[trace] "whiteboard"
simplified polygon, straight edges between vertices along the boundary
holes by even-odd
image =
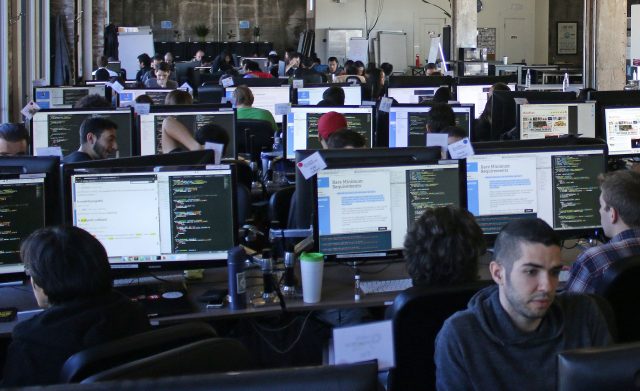
[[[127,79],[131,80],[134,79],[136,74],[139,69],[139,63],[137,59],[138,56],[143,53],[147,53],[152,58],[155,53],[152,31],[148,30],[149,31],[130,33],[118,33],[119,53],[119,59],[121,62],[121,67],[127,70]]]
[[[347,57],[350,39],[354,37],[362,37],[362,30],[352,29],[329,29],[326,36],[327,44],[327,57],[336,57],[342,65]]]
[[[408,68],[407,53],[407,37],[406,33],[400,32],[390,32],[378,31],[378,50],[379,55],[378,64],[381,64],[387,62],[393,65],[395,71],[405,72]]]
[[[369,62],[368,59],[368,40],[365,38],[355,38],[351,37],[349,41],[349,45],[348,49],[347,58],[351,60],[356,61],[361,60],[365,65]]]

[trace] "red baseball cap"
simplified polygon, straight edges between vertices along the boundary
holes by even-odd
[[[339,130],[346,129],[347,127],[347,123],[346,118],[342,114],[332,111],[324,114],[319,118],[318,123],[318,133],[322,139],[327,140],[330,136],[330,135]]]

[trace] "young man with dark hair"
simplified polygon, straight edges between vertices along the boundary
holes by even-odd
[[[323,92],[323,99],[319,102],[318,102],[317,106],[344,106],[345,100],[345,93],[342,87],[338,86],[331,86]]]
[[[74,105],[74,108],[102,108],[111,109],[112,107],[111,103],[107,101],[104,97],[97,94],[90,94],[92,95],[87,95],[78,100]]]
[[[170,79],[171,73],[170,66],[163,61],[155,65],[155,78],[147,78],[144,83],[145,87],[150,88],[160,88],[175,89],[179,87],[176,81]]]
[[[14,156],[25,155],[27,154],[29,134],[23,123],[4,123],[0,125],[0,156]]]
[[[335,132],[331,134],[326,142],[328,149],[344,149],[363,148],[367,147],[366,144],[366,139],[359,133],[353,130],[347,129],[343,129]]]
[[[233,93],[237,109],[237,119],[253,119],[266,121],[270,123],[275,133],[278,129],[277,125],[273,116],[268,110],[252,107],[254,100],[254,96],[250,88],[245,85],[241,85],[236,88]]]
[[[339,66],[338,59],[333,56],[328,58],[328,62],[327,63],[328,67],[327,72],[329,75],[338,76],[342,71],[342,67]]]
[[[117,152],[118,148],[116,135],[117,127],[116,123],[104,117],[95,116],[85,119],[80,126],[80,136],[81,144],[79,150],[67,155],[63,160],[64,163],[70,163],[93,160],[106,159]]]
[[[300,53],[293,51],[291,52],[287,52],[287,57],[286,61],[287,61],[285,68],[285,75],[290,77],[294,75],[296,71],[300,66],[301,61],[301,57]]]
[[[444,103],[440,103],[438,104],[434,104],[431,109],[427,114],[426,131],[428,133],[440,133],[444,129],[450,126],[455,126],[455,115],[453,109],[448,104]]]
[[[608,268],[613,264],[629,257],[640,255],[640,173],[630,170],[619,170],[601,176],[601,194],[599,199],[601,224],[605,235],[611,239],[608,243],[590,248],[581,254],[572,266],[566,286],[566,290],[577,292],[593,292]]]
[[[108,62],[107,57],[103,56],[97,56],[97,62],[98,68],[94,71],[92,73],[94,80],[101,81],[109,81],[113,77],[117,77],[120,75],[116,72],[112,71],[107,68]]]
[[[0,387],[54,384],[58,382],[62,366],[70,356],[87,348],[148,330],[149,322],[143,310],[127,298],[112,290],[112,279],[106,251],[99,241],[92,235],[76,226],[43,228],[33,233],[21,245],[21,256],[26,271],[29,276],[38,305],[45,309],[42,313],[18,324],[13,330],[12,341],[8,348],[3,380]]]
[[[144,82],[143,78],[148,72],[152,70],[151,65],[151,59],[148,54],[142,53],[136,58],[138,59],[140,68],[137,73],[135,78],[138,85],[142,86]]]
[[[560,242],[551,227],[540,219],[521,219],[512,221],[503,227],[495,242],[493,260],[490,264],[490,273],[496,285],[480,290],[470,301],[467,309],[456,313],[445,322],[436,339],[435,359],[437,390],[551,390],[556,388],[557,353],[565,350],[608,345],[611,341],[606,322],[596,303],[589,296],[567,294],[555,296],[562,267]]]

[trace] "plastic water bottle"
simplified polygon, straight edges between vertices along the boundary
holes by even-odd
[[[283,154],[283,145],[281,141],[281,137],[277,136],[274,137],[274,142],[272,148],[273,153],[274,151],[274,155],[282,156]]]
[[[568,73],[565,73],[562,85],[562,91],[565,92],[568,90],[569,86],[569,78]]]
[[[420,67],[420,58],[419,54],[416,54],[415,66],[418,67]]]
[[[525,86],[528,88],[532,87],[531,86],[531,76],[530,69],[527,69],[527,71],[525,81]]]

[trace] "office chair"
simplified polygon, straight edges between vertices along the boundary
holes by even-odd
[[[89,348],[70,356],[62,367],[60,381],[66,383],[77,382],[94,374],[128,362],[154,355],[158,353],[200,340],[212,338],[217,336],[215,330],[206,323],[187,323],[138,334]]]
[[[609,390],[623,391],[628,390],[640,390],[640,343],[631,343],[605,347],[580,349],[562,352],[558,354],[558,380],[557,391]]]
[[[407,289],[396,297],[387,317],[392,319],[394,336],[395,362],[395,368],[389,371],[388,390],[435,390],[435,365],[434,361],[435,339],[445,320],[457,311],[465,309],[471,297],[479,290],[493,283],[489,281],[480,281],[462,285],[447,287],[424,287],[418,286]]]
[[[221,103],[222,98],[225,96],[225,88],[216,82],[210,81],[202,84],[198,89],[198,97],[199,103]]]
[[[237,153],[246,153],[250,154],[253,161],[257,161],[260,156],[260,152],[264,149],[271,151],[273,143],[274,130],[269,122],[261,120],[238,119],[236,122],[236,149]]]
[[[291,201],[295,190],[295,186],[289,186],[278,190],[271,195],[269,202],[268,210],[269,222],[273,222],[275,221],[279,222],[281,228],[289,228],[290,211]]]
[[[138,379],[201,374],[234,371],[251,369],[253,367],[251,357],[248,351],[239,341],[228,338],[207,338],[168,350],[146,357],[131,361],[95,374],[83,380],[83,384],[104,381]]]
[[[612,307],[617,326],[618,337],[617,342],[627,342],[640,341],[640,256],[636,256],[617,261],[610,266],[604,273],[595,290],[595,293],[600,295],[606,299]]]
[[[252,216],[252,200],[251,196],[250,187],[248,188],[243,184],[237,182],[237,194],[236,209],[238,218],[238,222],[239,226],[244,225]]]

